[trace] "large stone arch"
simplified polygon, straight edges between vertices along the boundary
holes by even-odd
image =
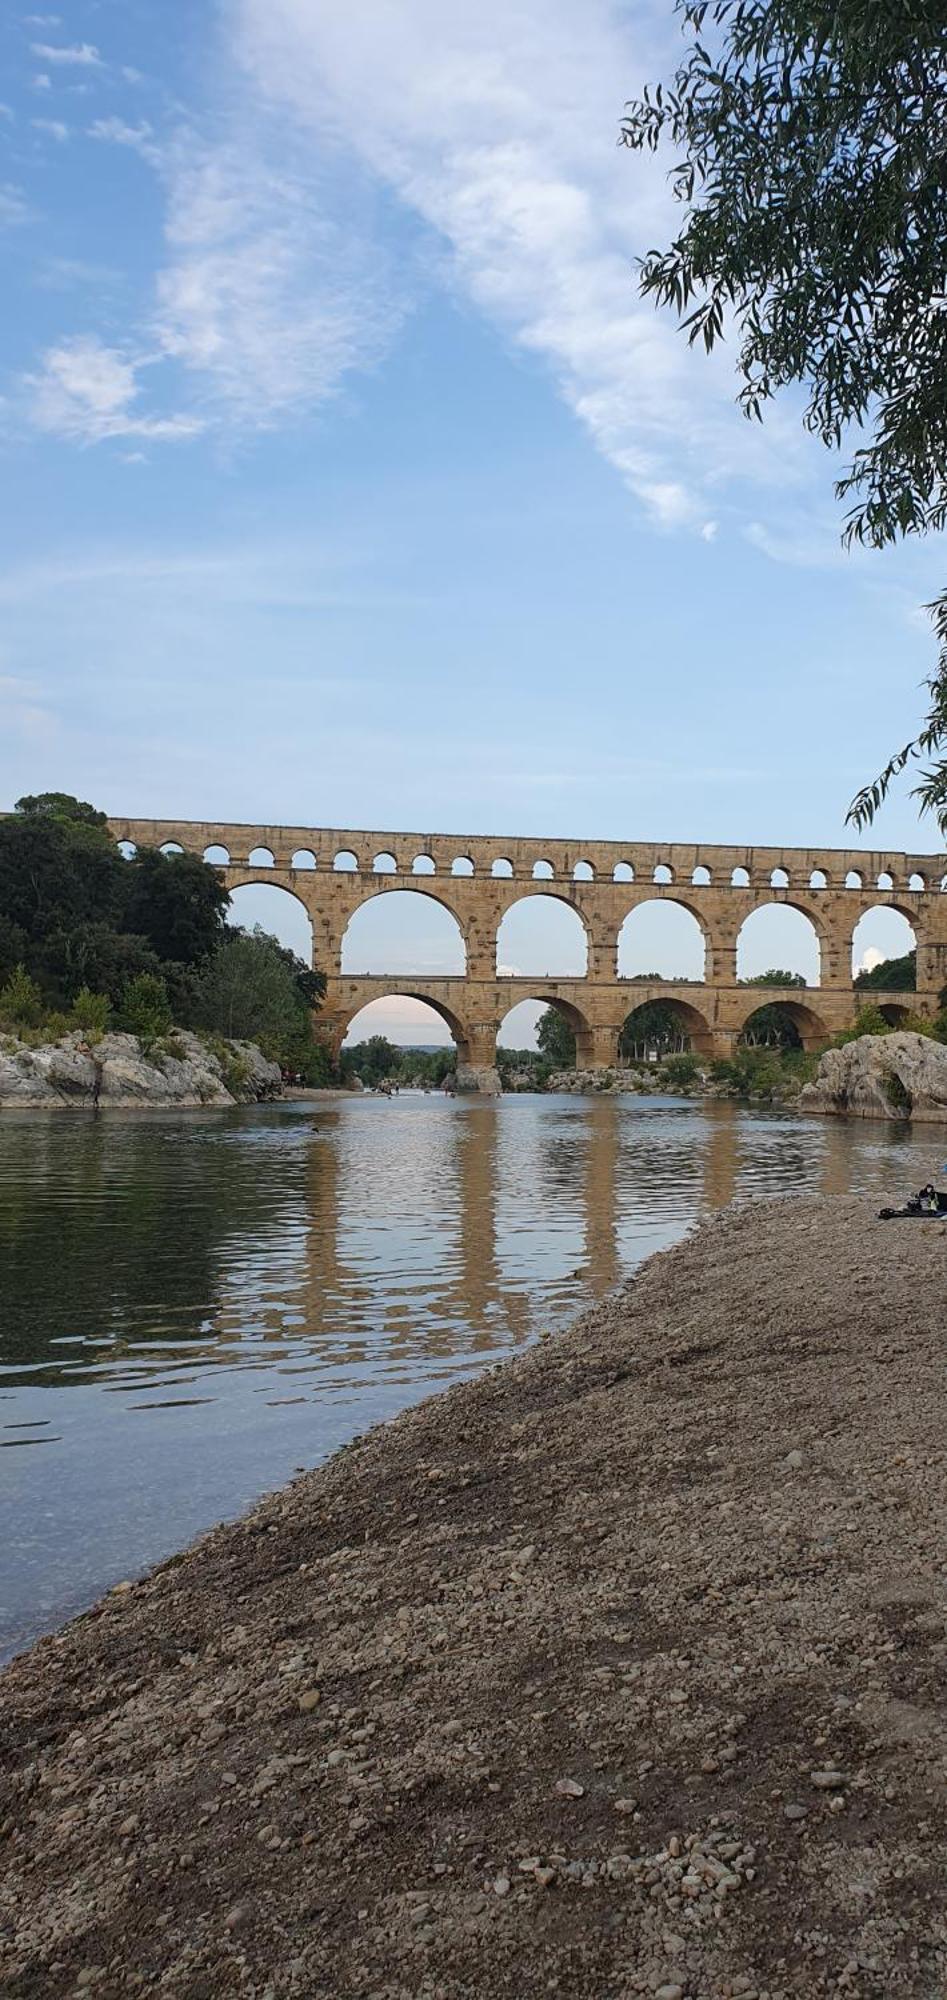
[[[710,1021],[706,1013],[692,1003],[673,995],[667,995],[656,989],[646,989],[627,1010],[619,1030],[620,1035],[624,1032],[633,1016],[643,1008],[657,1002],[673,1011],[680,1021],[683,1031],[695,1052],[710,1055],[713,1050],[713,1033]],[[635,992],[633,983],[629,981],[628,996],[630,1000]]]
[[[368,1007],[390,999],[411,999],[428,1007],[445,1023],[456,1045],[459,1063],[468,1062],[470,1049],[470,1028],[458,1012],[441,999],[424,990],[423,982],[399,982],[394,979],[384,992],[371,995],[369,999],[360,998],[338,1013],[335,1023],[339,1044],[343,1043],[353,1023]]]
[[[542,981],[531,982],[529,992],[518,991],[498,1016],[496,1026],[498,1036],[508,1016],[519,1006],[530,1001],[544,1008],[552,1008],[562,1015],[576,1038],[576,1067],[581,1068],[592,1067],[596,1054],[593,1026],[585,1013],[573,1002],[566,1000],[552,987],[544,991]]]
[[[741,1034],[751,1016],[765,1006],[777,1004],[791,1017],[796,1028],[803,1048],[809,1051],[823,1048],[829,1039],[829,1030],[821,1013],[806,999],[796,998],[796,989],[790,994],[785,989],[747,988],[734,1008],[734,1023],[737,1033]]]
[[[615,939],[615,966],[617,977],[630,982],[653,971],[670,984],[681,978],[694,978],[696,983],[705,983],[711,962],[712,938],[707,919],[697,903],[675,889],[672,894],[641,896],[629,906],[620,920]],[[674,912],[681,910],[697,932],[702,945],[702,960],[696,973],[686,973],[678,965],[669,970],[655,964],[622,970],[623,951],[632,943],[632,932],[646,930],[649,913],[668,912],[668,918],[656,919],[662,929],[674,921]],[[659,941],[653,949],[662,957],[668,948]],[[647,956],[647,945],[642,949]]]
[[[400,882],[393,886],[383,877],[375,878],[380,886],[375,890],[359,897],[349,913],[339,940],[340,961],[343,974],[384,974],[390,971],[400,974],[402,969],[388,964],[369,967],[346,965],[346,955],[352,956],[353,930],[357,935],[363,921],[374,908],[395,898],[410,898],[437,906],[453,924],[455,936],[452,941],[459,945],[459,965],[438,967],[439,974],[467,973],[468,963],[468,938],[464,923],[449,897],[427,886],[435,877],[411,877],[410,884]],[[424,967],[415,967],[415,973],[423,973]]]
[[[504,929],[513,913],[546,902],[568,910],[578,922],[579,932],[573,932],[573,936],[581,935],[584,962],[580,968],[545,966],[541,968],[523,967],[519,969],[525,977],[544,979],[587,977],[592,946],[590,925],[582,909],[573,897],[553,883],[538,878],[534,888],[517,884],[518,891],[505,902],[496,930],[495,941],[495,967],[500,977],[501,937]]]
[[[239,906],[234,900],[235,895],[242,890],[262,890],[259,910],[252,915],[252,923],[259,923],[264,930],[271,931],[273,926],[266,921],[265,909],[275,895],[285,899],[304,915],[309,942],[303,949],[295,938],[277,928],[276,934],[310,964],[316,964],[319,957],[313,913],[307,901],[287,881],[270,869],[237,869],[230,867],[219,872],[225,875],[229,898],[228,921],[243,927]],[[300,938],[306,936],[300,926]]]
[[[872,901],[859,911],[857,922],[851,926],[849,945],[852,978],[860,970],[857,961],[869,946],[870,940],[863,930],[863,926],[870,926],[872,919],[881,917],[880,938],[874,942],[874,948],[881,951],[883,958],[899,958],[914,949],[915,953],[922,941],[922,932],[917,912],[903,906],[897,898],[886,897],[880,901]],[[905,926],[911,937],[906,938],[902,926]]]
[[[753,977],[770,968],[762,965],[749,972],[741,967],[742,946],[747,926],[754,926],[756,918],[767,914],[788,911],[807,922],[813,935],[816,954],[816,978],[814,982],[807,979],[807,985],[820,986],[829,960],[830,935],[827,928],[825,912],[802,897],[791,894],[776,897],[766,896],[757,899],[750,908],[744,910],[734,938],[737,979]],[[777,964],[780,947],[778,943],[772,946],[771,964]],[[784,966],[786,970],[797,970],[792,966]]]

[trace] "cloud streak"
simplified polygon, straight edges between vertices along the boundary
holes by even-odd
[[[314,147],[328,134],[354,154],[449,251],[446,278],[513,342],[547,366],[564,400],[653,516],[664,525],[704,525],[715,490],[726,475],[774,476],[779,462],[772,435],[753,434],[733,408],[728,359],[693,357],[675,330],[636,295],[633,261],[665,224],[669,206],[662,168],[647,161],[631,165],[615,146],[621,104],[640,79],[643,58],[618,10],[599,0],[578,9],[571,0],[457,0],[448,12],[434,0],[365,0],[356,18],[305,0],[230,0],[233,35],[248,76],[267,102],[289,108]]]
[[[43,43],[30,43],[31,51],[39,60],[60,66],[85,67],[102,67],[102,59],[97,48],[88,43],[62,46],[51,45]]]
[[[222,0],[218,102],[166,135],[114,115],[91,122],[87,137],[135,152],[159,178],[165,195],[164,253],[154,279],[153,303],[106,368],[92,334],[52,349],[31,388],[40,427],[85,442],[130,434],[172,440],[208,431],[247,434],[311,416],[385,353],[419,289],[451,289],[515,348],[541,365],[592,442],[661,527],[692,527],[712,540],[729,485],[740,479],[782,489],[803,478],[807,447],[777,411],[763,433],[736,413],[728,355],[694,356],[673,326],[636,295],[633,258],[665,229],[670,206],[662,166],[622,155],[615,144],[622,101],[661,59],[634,37],[626,13],[602,0],[452,0],[365,0],[355,15],[308,0]],[[169,367],[148,377],[152,398],[172,399],[198,414],[141,413],[140,377],[158,358]],[[56,54],[60,62],[101,63],[97,48],[83,42]],[[385,232],[400,243],[396,278]],[[52,61],[52,44],[33,45]]]
[[[67,340],[45,351],[40,371],[27,379],[34,420],[39,429],[77,442],[91,444],[107,438],[138,437],[166,441],[194,436],[201,427],[200,418],[185,415],[163,418],[140,415],[135,407],[139,393],[138,371],[143,363],[130,360],[92,335]]]

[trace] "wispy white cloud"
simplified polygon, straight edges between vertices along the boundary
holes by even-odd
[[[572,0],[456,0],[446,12],[439,0],[365,0],[356,17],[303,0],[230,0],[231,37],[255,86],[268,102],[288,108],[316,150],[331,136],[390,188],[451,254],[442,272],[505,336],[547,365],[563,398],[655,518],[666,525],[705,524],[708,489],[729,474],[791,478],[779,441],[747,426],[734,409],[729,358],[693,356],[672,326],[637,296],[633,260],[667,224],[668,201],[663,166],[622,155],[615,144],[623,100],[636,88],[651,53],[609,0],[591,0],[579,10]]]
[[[30,220],[31,210],[21,190],[12,184],[0,185],[0,229],[13,228],[26,224]]]
[[[140,415],[135,407],[140,391],[138,372],[143,363],[133,361],[91,336],[73,338],[45,351],[40,371],[27,379],[27,386],[31,393],[34,421],[41,430],[82,443],[96,443],[106,438],[134,436],[166,441],[191,437],[201,428],[200,419],[186,415],[159,417]]]
[[[33,42],[30,50],[39,60],[61,66],[94,67],[102,67],[102,59],[97,48],[87,43],[60,46]]]
[[[224,0],[218,108],[166,135],[116,116],[94,120],[89,138],[135,151],[160,178],[166,198],[165,253],[156,275],[153,311],[127,332],[122,363],[132,374],[161,354],[189,379],[188,395],[209,428],[252,431],[312,413],[386,351],[417,288],[439,283],[471,303],[515,348],[541,362],[567,406],[658,523],[713,535],[724,483],[749,478],[783,489],[800,475],[802,448],[790,424],[749,427],[734,409],[729,356],[693,356],[674,327],[637,297],[633,256],[661,234],[669,213],[663,166],[622,156],[615,144],[619,111],[652,58],[613,0],[451,0],[365,0],[355,16],[303,0]],[[373,218],[394,193],[400,208],[402,261],[396,279]],[[101,62],[97,49],[84,42],[58,59]],[[151,436],[183,436],[178,419],[136,419],[171,425]],[[88,436],[90,429],[59,423],[62,434]]]
[[[32,88],[37,91],[49,91],[52,87],[51,77],[46,73],[35,74],[32,80]]]
[[[245,429],[268,427],[296,411],[311,412],[336,393],[347,373],[370,366],[384,350],[400,320],[403,306],[381,250],[326,209],[311,157],[300,160],[283,121],[277,129],[247,107],[235,120],[240,136],[209,138],[188,127],[161,141],[147,122],[131,124],[116,116],[98,119],[87,129],[91,138],[135,151],[159,174],[166,192],[166,257],[157,275],[154,313],[145,335],[149,346],[186,369],[209,422]]]
[[[42,132],[60,144],[65,143],[69,137],[69,128],[64,122],[57,119],[35,118],[30,121],[33,129]]]
[[[386,345],[399,318],[398,300],[378,284],[379,250],[375,269],[362,244],[326,214],[314,186],[294,168],[291,148],[285,147],[278,165],[259,150],[249,153],[235,144],[199,146],[180,141],[168,163],[169,208],[166,232],[170,255],[158,281],[157,334],[163,349],[201,377],[205,394],[230,421],[264,427],[298,409],[313,410],[335,392],[350,369],[369,367]]]
[[[97,141],[120,145],[139,153],[151,166],[160,167],[163,156],[160,148],[156,142],[152,126],[145,120],[133,126],[116,115],[97,119],[88,127],[87,136]]]

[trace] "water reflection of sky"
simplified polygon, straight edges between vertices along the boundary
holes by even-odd
[[[0,1137],[0,1650],[48,1626],[119,1577],[146,1565],[395,1410],[560,1324],[708,1212],[738,1195],[869,1187],[887,1198],[923,1180],[941,1161],[936,1136],[671,1100],[518,1097],[492,1104],[405,1093],[391,1101],[366,1098],[208,1114],[99,1119],[3,1114]]]

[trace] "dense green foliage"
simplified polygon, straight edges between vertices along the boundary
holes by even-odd
[[[778,1100],[793,1095],[817,1073],[818,1057],[798,1049],[749,1047],[740,1045],[731,1057],[712,1061],[709,1071],[712,1081],[737,1096],[762,1101]]]
[[[14,813],[0,820],[0,1019],[18,1030],[50,1034],[76,1028],[95,1036],[112,1027],[134,1033],[146,1044],[164,1036],[173,1022],[227,1036],[257,1040],[267,1055],[311,1083],[328,1080],[331,1065],[312,1033],[311,1013],[325,987],[322,978],[261,930],[248,934],[225,925],[228,896],[217,871],[194,856],[143,850],[127,861],[110,835],[105,814],[60,792],[21,798]]]
[[[215,871],[192,857],[143,852],[127,862],[110,836],[105,818],[88,805],[57,793],[21,800],[15,813],[0,819],[0,977],[22,964],[36,981],[49,1006],[69,1006],[82,987],[103,993],[117,1005],[130,981],[142,974],[165,978],[172,991],[183,987],[188,969],[213,950],[222,933],[228,897]]]
[[[654,1001],[643,1004],[629,1013],[623,1025],[619,1039],[619,1058],[662,1060],[669,1053],[683,1053],[688,1050],[689,1036],[679,1011],[672,1002]],[[658,980],[659,975],[647,975],[648,980]]]
[[[833,1046],[840,1047],[866,1035],[884,1036],[905,1030],[947,1042],[947,1013],[942,1012],[932,1020],[908,1013],[903,1021],[891,1022],[876,1005],[869,1003],[860,1009],[850,1027],[842,1031],[833,1038]]]
[[[551,1006],[546,1008],[536,1024],[536,1040],[539,1054],[556,1068],[565,1068],[574,1066],[576,1059],[576,1037],[565,1016],[559,1008]]]
[[[712,349],[736,322],[743,408],[755,418],[780,388],[799,383],[808,390],[805,425],[833,449],[856,439],[851,466],[837,484],[838,497],[852,502],[845,537],[877,546],[947,526],[947,317],[943,308],[947,249],[947,118],[945,112],[947,21],[943,0],[715,0],[675,0],[688,45],[672,78],[629,106],[621,137],[634,150],[674,146],[673,191],[687,213],[675,241],[642,261],[642,290],[678,313],[690,339]],[[870,823],[894,776],[913,758],[933,758],[915,793],[947,829],[947,592],[932,606],[940,647],[924,728],[854,800],[849,815],[859,829]]]
[[[859,973],[853,981],[857,990],[914,991],[916,987],[916,949],[900,957],[883,960],[880,964]]]

